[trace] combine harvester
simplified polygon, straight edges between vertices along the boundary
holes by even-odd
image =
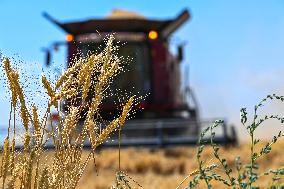
[[[186,76],[181,77],[181,64],[183,57],[183,45],[177,45],[177,55],[173,55],[170,51],[169,37],[190,18],[190,13],[186,10],[173,19],[165,20],[153,20],[129,11],[114,10],[111,15],[103,19],[95,19],[64,23],[59,22],[45,13],[44,17],[62,29],[67,33],[66,42],[55,42],[46,50],[47,54],[47,60],[46,65],[50,64],[51,51],[61,45],[67,45],[67,52],[68,65],[77,52],[85,53],[96,50],[99,46],[103,44],[103,37],[111,33],[115,33],[116,40],[122,42],[126,42],[119,51],[119,55],[133,58],[128,67],[129,71],[122,74],[117,80],[115,85],[123,91],[130,91],[134,94],[150,94],[140,105],[145,109],[138,113],[134,119],[127,121],[123,128],[122,135],[121,146],[158,146],[181,145],[196,144],[198,140],[200,131],[205,127],[213,123],[216,120],[200,120],[197,102],[193,92],[189,87],[188,83],[181,84],[181,80],[186,78]],[[225,122],[216,134],[215,142],[223,144],[236,143],[237,139],[233,126],[229,133]],[[117,107],[111,101],[103,103],[101,114],[106,117],[111,112],[117,112]],[[115,146],[119,143],[115,135],[103,146]],[[53,114],[53,118],[59,117]]]

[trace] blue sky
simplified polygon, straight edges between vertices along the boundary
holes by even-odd
[[[78,1],[72,0],[65,0],[57,1],[53,0],[45,1],[32,0],[26,1],[0,0],[0,49],[4,55],[12,56],[19,55],[26,65],[42,65],[44,58],[41,48],[49,45],[52,41],[65,39],[65,33],[53,25],[41,16],[44,10],[60,21],[68,21],[94,17],[102,17],[110,13],[112,9],[117,8],[135,11],[152,18],[172,18],[185,8],[189,8],[193,18],[181,28],[173,37],[174,41],[187,41],[185,52],[185,62],[190,64],[190,83],[196,94],[200,105],[202,118],[225,117],[228,122],[240,127],[239,120],[239,109],[244,106],[250,110],[260,99],[270,93],[284,94],[283,82],[284,58],[284,1],[278,0],[271,1],[259,0],[248,1],[244,0],[218,0],[214,1],[206,0],[187,0],[167,1],[163,0],[147,1],[119,0],[107,0],[103,1],[87,0]],[[62,48],[55,56],[55,66],[65,61],[65,52]],[[277,111],[281,113],[282,106],[278,104],[273,104],[267,109],[271,112]],[[267,137],[267,130],[271,134],[273,129],[269,126],[265,129],[260,130],[260,135]],[[0,102],[1,108],[0,113],[4,116],[7,112],[5,102]],[[3,125],[8,121],[1,115],[0,124]],[[3,89],[0,94],[4,95]]]

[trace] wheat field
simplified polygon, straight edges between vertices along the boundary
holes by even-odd
[[[130,148],[121,149],[121,169],[132,179],[129,179],[132,187],[139,188],[139,185],[146,189],[176,189],[182,181],[188,174],[196,169],[197,165],[195,155],[196,151],[196,147],[185,146],[187,147],[174,147],[163,149]],[[96,161],[92,163],[90,162],[78,186],[79,189],[102,189],[109,188],[115,183],[115,172],[118,168],[118,150],[114,148],[110,149],[104,149],[96,153]],[[284,154],[283,149],[284,141],[274,144],[272,152],[261,158],[258,162],[261,171],[284,166],[284,162],[283,160]],[[242,144],[236,147],[229,146],[221,148],[221,153],[228,161],[228,165],[234,169],[234,159],[236,156],[247,157],[247,159],[243,159],[244,163],[249,161],[250,153],[250,148],[249,144]],[[214,163],[212,152],[208,149],[206,149],[203,155],[206,159],[208,163]],[[270,184],[272,180],[264,177],[258,182],[261,188]],[[226,186],[220,183],[214,183],[214,188],[226,188]],[[188,183],[190,178],[179,187],[184,188]],[[198,188],[202,188],[206,185],[201,184]]]
[[[143,147],[123,149],[118,148],[106,149],[96,149],[115,132],[120,137],[124,123],[133,116],[139,103],[145,97],[133,95],[126,95],[120,98],[120,113],[112,120],[103,120],[100,114],[100,106],[104,99],[109,95],[106,91],[116,75],[123,71],[123,62],[116,54],[117,46],[113,44],[115,38],[111,35],[106,41],[106,48],[98,54],[91,54],[84,58],[74,59],[74,65],[66,70],[59,78],[52,82],[43,73],[39,85],[43,87],[47,104],[43,108],[43,114],[39,115],[39,105],[31,101],[26,94],[25,80],[21,80],[18,68],[13,66],[11,59],[7,58],[3,59],[3,69],[10,96],[10,110],[7,135],[1,148],[0,187],[10,189],[22,188],[27,189],[66,189],[73,188],[102,189],[109,188],[113,189],[152,188],[174,189],[184,188],[190,184],[189,188],[224,188],[229,185],[233,188],[253,189],[257,185],[263,187],[275,186],[273,188],[283,186],[284,164],[282,160],[283,154],[282,148],[284,141],[279,139],[284,136],[281,131],[267,143],[262,142],[255,137],[255,130],[265,121],[274,119],[284,123],[284,118],[277,115],[258,117],[257,111],[266,101],[277,100],[284,103],[284,96],[269,95],[263,99],[255,106],[252,123],[247,123],[248,118],[246,108],[241,109],[241,122],[247,130],[251,140],[250,144],[242,144],[238,146],[224,146],[220,148],[212,141],[215,135],[215,128],[222,124],[222,120],[216,120],[214,124],[202,131],[200,135],[199,146],[157,149],[141,148]],[[62,115],[58,123],[48,121],[52,111],[56,111],[58,115]],[[204,146],[203,139],[206,134],[211,134],[210,145]],[[61,110],[61,105],[64,100],[71,102],[66,111]],[[45,150],[46,142],[51,139],[53,150]],[[77,127],[81,118],[85,119],[82,129],[78,131]],[[84,148],[85,141],[89,141],[90,149]],[[16,126],[18,120],[20,120],[22,129]],[[23,145],[20,151],[16,149],[19,144]],[[16,139],[18,135],[22,136],[20,142]],[[105,124],[105,128],[101,129],[101,124]]]
[[[196,146],[184,146],[182,147],[172,147],[161,149],[154,149],[138,147],[137,148],[131,147],[121,149],[121,169],[129,176],[129,180],[132,188],[159,189],[175,189],[178,187],[182,189],[186,187],[191,177],[184,181],[184,183],[180,185],[180,184],[186,177],[186,176],[197,168],[196,157]],[[109,148],[98,150],[95,155],[95,162],[89,162],[84,174],[78,184],[78,189],[103,189],[110,188],[115,182],[115,173],[118,168],[118,148]],[[273,169],[284,166],[284,160],[283,162],[284,153],[283,149],[284,139],[275,144],[271,153],[264,157],[262,157],[258,163],[260,167],[260,171],[264,171],[269,169]],[[221,149],[221,153],[228,161],[228,165],[234,169],[234,160],[235,156],[248,157],[242,160],[247,163],[250,155],[249,144],[243,144],[236,146],[223,146]],[[215,161],[210,150],[209,145],[204,152],[204,156],[208,163],[214,163]],[[270,177],[259,180],[258,184],[263,188],[270,184],[271,180]],[[51,160],[54,150],[45,150],[46,162],[52,162]],[[224,184],[214,182],[214,188],[226,188]],[[87,157],[90,152],[88,150],[84,150],[83,156]],[[203,182],[198,188],[204,188],[205,186]],[[279,183],[284,183],[283,178]]]

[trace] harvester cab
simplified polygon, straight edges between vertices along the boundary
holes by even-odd
[[[182,86],[181,68],[180,64],[183,59],[183,45],[178,45],[176,55],[171,54],[169,40],[172,34],[190,18],[190,13],[186,10],[182,11],[175,19],[159,20],[148,19],[141,15],[129,11],[115,10],[108,17],[101,19],[93,19],[81,21],[62,23],[56,20],[46,13],[44,15],[47,19],[62,29],[67,33],[66,42],[55,42],[53,46],[57,46],[63,44],[67,45],[67,66],[70,66],[72,58],[79,53],[84,56],[91,51],[96,51],[99,47],[103,45],[103,38],[110,34],[115,33],[115,40],[125,43],[120,47],[119,56],[129,57],[133,60],[128,65],[128,71],[124,73],[116,79],[114,85],[122,91],[129,91],[133,94],[148,94],[148,97],[140,104],[143,110],[138,112],[134,119],[127,122],[124,128],[122,141],[121,145],[159,145],[186,144],[195,144],[202,126],[205,122],[200,121],[198,109],[198,105],[194,96],[187,83]],[[106,120],[110,117],[110,113],[114,113],[118,111],[112,100],[103,102],[101,114]],[[47,64],[50,65],[51,49],[47,49]],[[105,144],[109,146],[117,145],[117,140],[114,139]],[[225,136],[219,140],[226,142],[230,140],[225,129]]]

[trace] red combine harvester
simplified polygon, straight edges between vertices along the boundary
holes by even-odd
[[[52,48],[47,49],[47,60],[46,64],[50,65],[50,56],[52,50],[62,44],[67,44],[68,54],[68,65],[72,59],[79,52],[83,55],[90,51],[95,51],[104,44],[103,37],[111,33],[115,33],[115,40],[126,43],[120,47],[119,55],[124,56],[130,56],[132,60],[127,67],[129,71],[124,73],[116,79],[114,86],[122,91],[129,91],[133,94],[150,94],[140,105],[145,109],[137,113],[134,119],[127,122],[123,130],[121,146],[143,145],[162,146],[183,144],[194,144],[198,141],[199,133],[203,126],[207,126],[213,122],[211,120],[205,121],[200,121],[196,100],[187,83],[181,84],[181,74],[180,65],[183,58],[183,45],[177,46],[177,55],[173,55],[169,49],[169,38],[174,32],[190,18],[190,13],[186,10],[173,19],[165,20],[151,20],[132,12],[127,11],[115,10],[109,17],[102,19],[94,19],[82,21],[63,23],[59,22],[45,13],[44,16],[67,33],[66,42],[56,42],[52,44]],[[219,143],[231,143],[236,141],[236,136],[234,131],[228,134],[225,123],[215,140]],[[110,113],[117,113],[117,107],[113,105],[113,99],[103,103],[101,115],[106,119],[111,118]],[[113,136],[111,140],[104,145],[109,146],[117,145],[118,141]]]

